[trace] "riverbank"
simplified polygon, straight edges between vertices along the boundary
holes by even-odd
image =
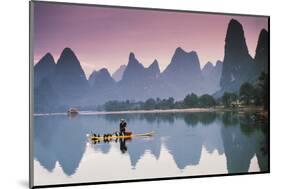
[[[80,110],[79,115],[98,115],[125,114],[135,114],[154,113],[181,113],[188,112],[192,113],[201,112],[224,112],[229,111],[227,112],[233,111],[242,112],[240,113],[247,112],[258,112],[262,114],[267,115],[267,114],[263,109],[262,107],[252,106],[248,106],[250,107],[230,108],[219,107],[211,108],[196,108],[176,109],[169,109],[161,110],[163,109],[145,110],[138,110],[118,111],[81,111]],[[58,115],[67,115],[67,113],[43,113],[41,114],[34,114],[34,116],[39,116]]]

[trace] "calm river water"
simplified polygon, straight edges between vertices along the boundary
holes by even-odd
[[[267,124],[259,119],[258,114],[231,112],[219,113],[214,112],[194,113],[180,113],[161,113],[90,115],[81,115],[71,118],[65,115],[48,115],[34,116],[34,182],[36,186],[40,185],[77,183],[137,179],[217,174],[238,173],[268,171]],[[107,143],[102,142],[95,144],[88,142],[86,133],[111,133],[118,130],[120,118],[125,118],[128,124],[128,129],[134,133],[143,133],[154,131],[155,135],[149,138],[135,138],[125,141],[114,141]]]

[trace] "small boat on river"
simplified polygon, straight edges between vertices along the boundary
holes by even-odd
[[[78,115],[79,113],[78,109],[74,108],[69,108],[67,111],[67,115],[72,117]]]

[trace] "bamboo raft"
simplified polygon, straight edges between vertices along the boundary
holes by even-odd
[[[140,134],[133,134],[133,133],[125,135],[118,135],[102,136],[97,136],[89,135],[87,136],[90,141],[99,141],[108,140],[125,139],[129,139],[137,137],[150,137],[154,135],[154,132],[153,131],[151,132]]]

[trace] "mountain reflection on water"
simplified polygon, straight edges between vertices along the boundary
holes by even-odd
[[[131,169],[136,169],[138,162],[143,158],[145,153],[149,153],[154,156],[157,161],[161,155],[161,149],[164,146],[171,155],[178,169],[182,170],[188,166],[195,166],[199,164],[201,158],[202,148],[205,148],[208,154],[213,154],[214,151],[226,157],[226,163],[227,173],[243,173],[248,172],[252,158],[256,156],[260,171],[268,171],[268,151],[267,143],[268,139],[267,130],[268,126],[266,122],[260,120],[257,114],[249,113],[227,112],[223,113],[211,112],[206,112],[202,113],[155,113],[133,114],[95,115],[82,115],[72,118],[63,115],[51,116],[35,116],[34,135],[34,158],[35,162],[39,162],[42,167],[52,174],[58,162],[66,176],[72,176],[79,172],[79,166],[86,150],[88,142],[86,136],[87,133],[112,133],[119,129],[119,122],[120,118],[125,118],[128,124],[129,130],[135,133],[144,133],[153,131],[157,134],[150,138],[138,138],[130,140],[119,140],[106,143],[102,142],[90,145],[92,149],[92,153],[100,153],[105,154],[110,157],[111,153],[111,148],[115,148],[118,143],[118,149],[123,156],[129,155]],[[108,162],[104,161],[105,168]],[[108,169],[108,174],[112,171]],[[210,160],[210,164],[214,163]]]

